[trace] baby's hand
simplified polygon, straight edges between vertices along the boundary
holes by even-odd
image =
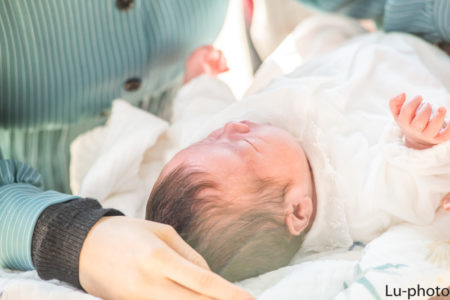
[[[185,72],[184,83],[188,82],[194,78],[203,74],[214,76],[229,70],[227,63],[223,55],[222,51],[216,49],[210,45],[200,47],[193,51],[186,61],[186,68]]]
[[[405,103],[406,98],[405,94],[401,94],[390,100],[390,109],[397,123],[402,130],[405,137],[405,145],[411,148],[420,150],[429,148],[433,146],[450,140],[450,125],[446,124],[445,119],[447,109],[444,107],[439,107],[434,116],[432,116],[433,109],[429,103],[422,102],[422,97],[418,96],[411,100]]]

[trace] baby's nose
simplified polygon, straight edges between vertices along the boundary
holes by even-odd
[[[228,122],[224,127],[224,134],[225,136],[229,136],[238,133],[246,133],[250,131],[250,129],[248,125],[244,123],[238,122]]]

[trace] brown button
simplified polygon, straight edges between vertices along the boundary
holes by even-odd
[[[107,110],[102,111],[99,116],[103,118],[106,117],[110,114],[110,110],[109,109],[105,109]]]
[[[124,89],[127,91],[135,91],[139,89],[141,85],[141,79],[137,78],[129,78],[124,84]]]
[[[128,10],[132,8],[134,4],[134,0],[117,0],[116,3],[116,7],[120,10],[124,11]]]

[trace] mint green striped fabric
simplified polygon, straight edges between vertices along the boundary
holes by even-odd
[[[324,11],[331,12],[336,12],[357,18],[369,18],[381,20],[384,12],[384,7],[387,0],[297,0],[305,4]]]
[[[0,221],[0,268],[25,269],[33,269],[33,264],[31,258],[31,246],[33,230],[39,216],[46,207],[53,204],[62,202],[77,198],[76,196],[50,191],[43,192],[39,189],[29,184],[23,184],[15,183],[0,187],[0,210],[2,211]],[[3,171],[0,166],[0,171]]]
[[[450,42],[450,0],[424,0],[392,1],[392,0],[387,3],[385,12],[384,27],[386,31],[397,31],[414,33],[431,42],[435,43],[445,41]]]
[[[149,95],[160,93],[174,84],[174,80],[183,72],[185,59],[195,47],[213,42],[223,23],[228,1],[192,0],[135,0],[132,8],[124,11],[117,9],[115,0],[65,0],[8,0],[0,2],[0,83],[0,123],[1,127],[55,128],[97,115],[110,107],[111,101],[116,98],[123,98],[135,103]],[[142,78],[142,87],[137,91],[129,92],[123,89],[128,78]]]
[[[297,0],[306,4],[326,11],[342,13],[357,18],[372,18],[382,25],[383,29],[388,32],[395,31],[412,33],[421,37],[433,43],[445,41],[450,42],[450,0]]]
[[[30,254],[32,235],[33,231],[29,229],[34,227],[36,222],[41,212],[49,205],[77,198],[76,196],[58,193],[53,191],[42,192],[39,188],[41,181],[40,175],[36,170],[25,164],[15,161],[3,159],[1,151],[0,152],[0,267],[6,267],[18,269],[28,268],[29,269],[33,267]]]
[[[43,177],[44,187],[70,193],[68,177],[69,144],[79,134],[106,121],[104,116],[110,108],[113,99],[122,98],[136,105],[144,104],[148,111],[161,115],[165,113],[172,97],[180,83],[184,68],[184,61],[194,48],[213,42],[221,28],[227,9],[228,0],[136,0],[129,10],[118,10],[115,0],[38,0],[0,1],[0,144],[5,157],[22,161],[38,169]],[[123,86],[129,78],[139,78],[142,82],[140,88],[134,91],[127,91]]]
[[[126,10],[119,10],[114,0],[1,0],[0,5],[0,147],[8,160],[0,158],[0,266],[18,269],[32,269],[31,254],[31,242],[34,225],[42,210],[52,204],[77,198],[69,194],[63,194],[53,191],[41,192],[38,178],[41,173],[43,183],[40,187],[70,193],[68,176],[70,143],[81,133],[104,123],[113,99],[121,98],[159,115],[164,114],[180,83],[184,70],[184,61],[195,48],[213,42],[221,28],[229,0],[134,0],[133,6]],[[125,81],[136,77],[142,82],[137,90],[126,90]]]

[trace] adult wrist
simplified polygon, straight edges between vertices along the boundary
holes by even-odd
[[[113,209],[103,209],[97,200],[89,199],[83,199],[82,198],[52,205],[46,208],[40,216],[36,224],[33,235],[32,244],[32,257],[33,263],[40,277],[47,280],[52,279],[57,279],[71,284],[81,289],[79,279],[79,259],[82,246],[86,237],[93,226],[104,216],[111,216],[124,215],[120,211]]]

